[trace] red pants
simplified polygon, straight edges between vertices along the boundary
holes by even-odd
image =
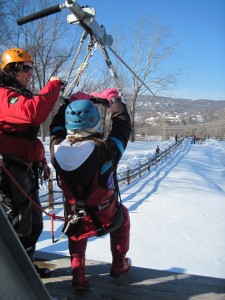
[[[129,249],[130,233],[130,221],[128,209],[124,206],[123,207],[123,221],[121,225],[116,229],[112,232],[110,234],[110,238],[112,257],[114,258],[118,257],[122,255],[126,255]],[[69,248],[69,252],[72,257],[74,254],[79,255],[82,257],[85,257],[87,242],[88,239],[83,239],[79,241],[74,241],[69,238],[68,240]]]

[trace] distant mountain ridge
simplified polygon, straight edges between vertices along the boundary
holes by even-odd
[[[146,110],[151,111],[158,111],[184,113],[184,112],[191,113],[213,113],[222,109],[225,109],[225,100],[218,100],[202,99],[196,100],[177,98],[162,97],[158,97],[143,95],[138,97],[137,106],[137,112],[146,111]]]

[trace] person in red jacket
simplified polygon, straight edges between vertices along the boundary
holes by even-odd
[[[129,270],[131,266],[131,260],[125,256],[129,249],[130,222],[128,210],[122,203],[119,194],[118,184],[115,174],[118,163],[121,158],[129,140],[131,129],[131,122],[126,106],[118,95],[117,89],[110,88],[100,93],[92,93],[91,95],[79,92],[72,96],[68,105],[61,106],[58,112],[55,116],[50,126],[50,147],[52,163],[56,170],[58,178],[59,185],[62,189],[66,200],[65,205],[65,213],[68,219],[65,223],[64,233],[68,235],[68,243],[71,260],[72,276],[72,285],[74,289],[86,289],[90,286],[85,274],[85,255],[88,237],[99,236],[110,233],[111,248],[112,256],[112,265],[110,271],[111,277],[117,277]],[[110,109],[112,122],[112,128],[110,133],[106,139],[103,139],[103,132],[102,123],[99,112],[95,104],[90,100],[94,97],[104,99]]]
[[[1,158],[0,177],[0,203],[5,211],[29,257],[33,260],[36,243],[43,229],[42,211],[37,209],[19,190],[13,182],[7,175],[3,167],[7,169],[22,188],[32,199],[37,205],[41,207],[38,191],[39,187],[38,180],[40,173],[46,180],[51,172],[45,157],[45,150],[43,144],[37,137],[40,124],[45,121],[58,98],[62,83],[60,78],[53,76],[38,95],[32,93],[29,89],[33,76],[33,72],[34,64],[33,59],[27,51],[21,48],[12,48],[5,51],[2,56],[0,76],[0,154]],[[37,271],[44,277],[48,271],[40,269],[36,266]]]

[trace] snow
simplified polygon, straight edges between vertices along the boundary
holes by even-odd
[[[220,278],[225,278],[225,142],[209,139],[202,143],[191,144],[190,139],[185,139],[182,145],[173,153],[157,165],[152,167],[150,171],[127,186],[121,187],[121,194],[123,203],[129,210],[131,220],[130,249],[127,255],[132,259],[132,265],[140,267]],[[126,169],[128,164],[132,169],[137,163],[153,156],[157,145],[163,150],[175,141],[149,141],[129,143],[124,155],[119,164],[119,171]],[[37,250],[47,252],[68,255],[67,239],[65,236],[56,243],[52,245],[49,216],[44,216],[44,230],[37,245]],[[109,235],[89,239],[86,255],[87,259],[107,262],[111,262]],[[55,238],[59,238],[64,222],[56,220],[54,224]],[[63,215],[62,207],[54,210],[56,215]],[[46,150],[48,153],[48,146],[46,142]],[[49,153],[46,154],[49,162]]]

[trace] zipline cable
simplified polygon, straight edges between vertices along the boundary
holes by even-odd
[[[141,82],[145,87],[159,102],[166,107],[166,106],[158,97],[145,83],[133,70],[129,67],[126,63],[116,52],[111,46],[108,46],[108,47],[113,54],[117,57],[128,70]]]
[[[84,31],[81,37],[78,49],[77,50],[76,54],[73,61],[67,76],[66,82],[68,82],[70,78],[72,72],[75,64],[81,51],[83,44],[87,36],[87,32],[85,31]]]

